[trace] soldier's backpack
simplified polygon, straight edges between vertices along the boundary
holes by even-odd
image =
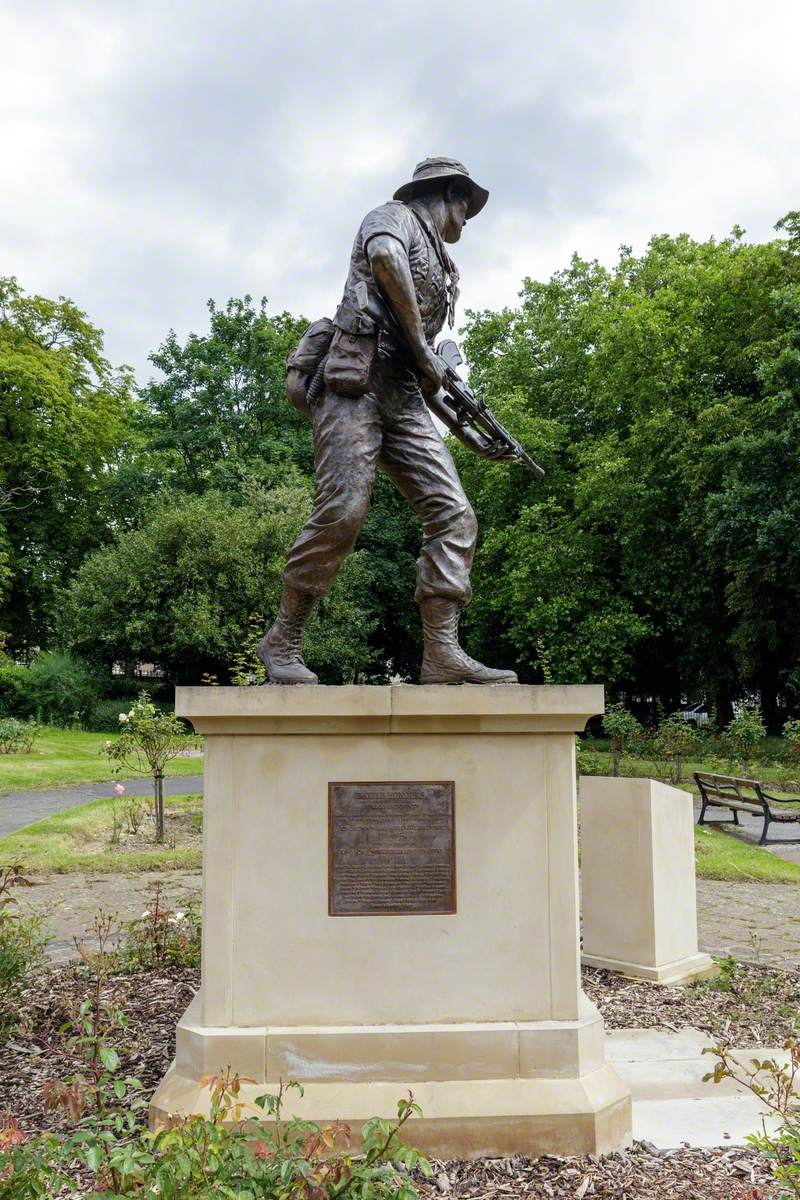
[[[287,357],[287,396],[292,404],[307,417],[311,418],[311,411],[322,390],[325,361],[330,348],[334,333],[334,323],[328,318],[322,318],[310,324],[303,334],[297,346]]]

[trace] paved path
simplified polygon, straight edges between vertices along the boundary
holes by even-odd
[[[132,780],[112,780],[99,783],[67,786],[42,790],[27,790],[0,797],[0,837],[4,836],[50,816],[96,799],[110,796],[116,783],[122,782],[128,794],[138,796],[152,796],[152,780],[140,777]],[[169,776],[164,779],[164,791],[168,796],[203,792],[203,775]]]
[[[800,887],[789,884],[739,883],[697,880],[699,940],[700,948],[716,955],[734,954],[737,958],[783,966],[800,966]],[[74,952],[74,938],[88,934],[95,912],[100,908],[117,913],[122,922],[142,914],[149,889],[156,880],[163,880],[170,905],[179,908],[191,897],[199,899],[202,879],[199,871],[167,871],[136,874],[75,874],[34,876],[35,888],[18,893],[20,900],[46,915],[53,937],[49,952],[58,960]]]
[[[678,1149],[683,1145],[702,1146],[744,1145],[748,1136],[760,1128],[764,1104],[732,1079],[724,1079],[718,1084],[704,1081],[714,1061],[702,1052],[709,1042],[708,1034],[688,1028],[676,1033],[647,1029],[610,1030],[605,1037],[607,1058],[631,1090],[633,1103],[633,1137],[651,1142],[661,1150]],[[776,1046],[742,1050],[732,1049],[731,1054],[740,1063],[749,1064],[753,1057],[773,1058],[788,1065],[788,1054]],[[777,1118],[767,1118],[767,1128],[777,1129]],[[735,1193],[743,1198],[757,1193],[742,1191]]]
[[[120,924],[138,917],[148,906],[148,897],[155,882],[162,881],[165,885],[164,897],[170,908],[181,908],[190,899],[199,902],[201,894],[201,875],[199,871],[147,871],[139,874],[52,874],[32,877],[33,887],[15,893],[23,906],[28,905],[44,916],[51,935],[47,952],[54,961],[61,961],[75,955],[75,938],[93,943],[91,932],[95,914],[100,910],[115,915]]]
[[[782,884],[726,882],[700,879],[697,883],[699,940],[701,949],[717,955],[731,954],[740,959],[787,966],[800,964],[800,885]]]

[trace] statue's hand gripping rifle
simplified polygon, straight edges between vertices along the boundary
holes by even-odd
[[[543,478],[546,472],[530,456],[515,437],[499,422],[485,402],[477,396],[456,371],[463,360],[456,343],[449,338],[440,342],[436,348],[436,353],[444,362],[447,368],[446,380],[442,387],[450,401],[459,425],[470,428],[487,438],[498,451],[498,457],[513,457],[525,465],[538,478]]]
[[[485,402],[479,398],[459,375],[457,369],[463,359],[454,340],[446,339],[437,344],[436,352],[448,368],[442,388],[458,425],[470,429],[489,441],[490,458],[514,458],[521,462],[538,478],[543,478],[546,472],[530,456],[515,437],[499,422]],[[398,323],[382,298],[374,295],[362,280],[355,288],[357,306],[383,328],[405,343],[405,338]]]

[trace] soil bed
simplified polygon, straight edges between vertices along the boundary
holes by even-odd
[[[739,1147],[659,1151],[645,1143],[637,1143],[627,1151],[602,1157],[487,1160],[435,1163],[434,1179],[418,1184],[426,1200],[533,1196],[563,1200],[590,1197],[618,1200],[661,1200],[669,1196],[709,1200],[756,1200],[779,1195],[766,1167],[752,1151]],[[639,1026],[674,1030],[689,1025],[708,1030],[711,1040],[729,1039],[738,1045],[775,1044],[791,1030],[789,1010],[796,1016],[800,1002],[800,973],[736,966],[737,993],[712,990],[706,986],[687,989],[659,987],[588,969],[584,974],[584,987],[603,1012],[608,1028]],[[28,1133],[62,1126],[63,1117],[43,1107],[42,1084],[78,1072],[82,1064],[67,1051],[62,1026],[86,996],[87,982],[83,969],[73,962],[50,970],[25,996],[19,1009],[26,1014],[26,1027],[16,1033],[0,1054],[0,1109],[13,1114]],[[198,970],[178,969],[110,977],[106,987],[106,997],[128,1017],[129,1025],[121,1036],[122,1072],[139,1078],[149,1096],[173,1059],[175,1026],[199,984]]]
[[[119,841],[111,843],[109,831],[104,830],[96,836],[87,836],[82,843],[81,852],[87,856],[103,854],[118,855],[122,860],[128,854],[144,851],[152,851],[155,843],[155,820],[142,802],[142,815],[140,827],[134,833],[125,828],[119,832]],[[165,833],[164,844],[168,849],[196,850],[201,852],[203,844],[201,808],[171,810],[167,800],[164,816]],[[120,864],[124,869],[124,861]]]
[[[26,1132],[61,1128],[65,1124],[60,1114],[45,1109],[42,1093],[44,1083],[86,1070],[81,1059],[70,1054],[62,1027],[77,1011],[89,988],[83,968],[72,962],[52,969],[25,994],[19,1008],[25,1015],[25,1026],[11,1037],[0,1052],[0,1110],[12,1113]],[[109,977],[103,996],[122,1012],[130,1024],[112,1039],[120,1053],[122,1074],[136,1077],[143,1085],[147,1096],[154,1091],[170,1064],[174,1053],[176,1025],[199,985],[199,970],[180,969]]]

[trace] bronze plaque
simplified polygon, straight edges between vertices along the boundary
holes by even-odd
[[[451,914],[456,911],[454,818],[454,782],[329,783],[329,915]]]

